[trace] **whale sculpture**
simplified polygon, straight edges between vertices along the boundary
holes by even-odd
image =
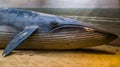
[[[97,46],[109,43],[110,42],[117,38],[117,35],[104,31],[86,23],[81,22],[73,19],[61,17],[61,16],[52,15],[38,12],[26,10],[21,9],[9,8],[0,8],[0,48],[4,48],[6,46],[6,47],[3,53],[3,56],[7,56],[8,55],[16,48],[17,49],[45,49],[58,50],[62,50],[75,49],[88,47]],[[7,44],[7,46],[5,45]]]

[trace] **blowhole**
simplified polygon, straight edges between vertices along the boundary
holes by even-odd
[[[53,27],[56,27],[59,23],[55,21],[54,21],[49,24]]]

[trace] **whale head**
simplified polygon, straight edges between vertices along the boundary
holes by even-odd
[[[67,41],[70,42],[69,44],[79,45],[75,48],[79,47],[78,48],[95,46],[106,44],[112,41],[117,38],[117,35],[114,34],[103,30],[95,27],[92,25],[78,21],[73,19],[65,18],[60,17],[59,20],[57,17],[56,21],[52,22],[49,23],[51,24],[49,24],[51,28],[50,32],[55,34],[56,32],[57,34],[60,33],[58,34],[62,36],[60,37],[66,38],[66,43]]]

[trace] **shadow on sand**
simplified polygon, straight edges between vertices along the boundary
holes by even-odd
[[[35,55],[48,54],[62,54],[60,55],[68,53],[77,54],[91,54],[104,55],[113,55],[117,54],[114,52],[102,50],[96,49],[92,49],[88,48],[86,49],[79,49],[65,50],[18,50],[11,53],[10,55],[15,55],[13,54],[18,55],[27,55],[31,56]]]

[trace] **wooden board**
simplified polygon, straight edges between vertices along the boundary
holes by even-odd
[[[96,47],[83,49],[68,51],[56,51],[34,50],[17,50],[13,52],[12,53],[11,55],[5,58],[3,58],[1,54],[2,54],[3,50],[2,48],[0,51],[0,67],[120,67],[120,47],[115,47],[103,45],[103,46]],[[93,23],[95,25],[105,29],[108,31],[115,33],[119,36],[120,36],[120,30],[119,32],[120,25],[119,27],[120,23],[119,17],[118,20],[114,19],[109,20],[108,18],[101,19],[101,17],[96,18],[96,17],[91,18],[81,17],[74,17],[77,19],[81,21],[87,22],[89,23]],[[120,41],[120,37],[115,44],[118,45]],[[115,11],[115,15],[119,13],[116,13]],[[97,13],[96,10],[95,12]],[[113,9],[112,11],[114,11]],[[76,13],[75,11],[74,13]],[[111,13],[110,11],[109,13]],[[101,15],[103,15],[102,13]],[[112,14],[111,16],[113,16]]]
[[[10,56],[3,58],[2,55],[0,55],[0,67],[120,67],[120,47],[115,47],[103,45],[103,46],[96,47],[90,48],[82,49],[67,51],[53,51],[37,50],[15,50]],[[3,49],[1,49],[0,52],[0,54],[2,54]]]

